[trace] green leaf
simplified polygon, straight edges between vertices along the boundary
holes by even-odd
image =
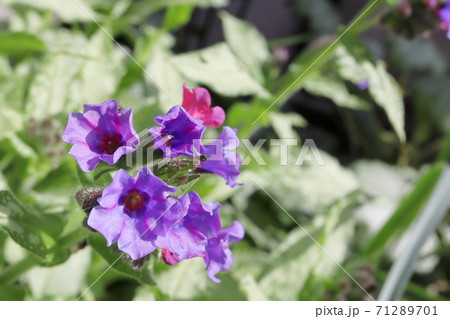
[[[115,46],[110,38],[102,31],[97,32],[89,39],[79,33],[60,30],[56,32],[45,32],[42,37],[48,44],[52,46],[53,54],[48,54],[39,65],[36,75],[31,80],[25,107],[29,115],[37,119],[42,119],[62,113],[66,116],[69,111],[82,111],[82,105],[86,103],[94,104],[103,102],[112,98],[112,94],[116,91],[121,76],[126,72],[121,62],[125,52]]]
[[[155,49],[146,66],[146,72],[153,77],[151,78],[145,75],[145,80],[150,86],[154,88],[158,97],[158,106],[161,111],[166,112],[174,105],[179,104],[181,105],[182,99],[182,87],[184,82],[186,82],[186,77],[183,76],[178,69],[172,62],[173,58],[171,53],[167,52],[167,50]]]
[[[191,80],[208,86],[215,91],[226,96],[255,95],[264,97],[268,97],[269,93],[254,79],[240,63],[231,51],[228,45],[224,43],[220,43],[202,50],[187,53],[175,56],[172,60],[173,65],[187,78]]]
[[[439,163],[431,167],[429,171],[419,179],[414,189],[408,196],[403,199],[392,216],[383,227],[369,242],[362,250],[363,255],[367,256],[371,256],[386,249],[386,244],[391,241],[399,237],[408,227],[414,219],[430,195],[442,171],[443,167],[443,163]]]
[[[148,267],[144,267],[139,270],[134,270],[132,266],[127,263],[122,257],[124,253],[118,250],[113,247],[107,247],[106,242],[104,238],[101,234],[97,233],[91,233],[88,238],[88,242],[90,246],[102,256],[109,264],[114,269],[125,275],[142,283],[150,285],[156,285],[149,271]]]
[[[442,161],[446,161],[450,162],[450,129],[445,136],[442,145],[441,150],[440,150],[438,155],[438,159]]]
[[[165,13],[163,25],[162,27],[168,31],[176,30],[184,25],[189,22],[194,8],[194,6],[190,5],[186,5],[182,6],[170,6]]]
[[[162,292],[168,296],[173,300],[245,300],[245,296],[240,289],[239,284],[230,274],[230,272],[222,273],[218,276],[222,281],[219,285],[208,279],[204,262],[201,258],[192,258],[194,259],[185,260],[173,266],[168,266],[162,261],[154,260],[154,272],[155,280]]]
[[[42,40],[35,36],[24,32],[9,32],[0,34],[0,55],[13,56],[27,55],[39,52],[46,52],[46,46]]]
[[[110,24],[113,30],[112,34],[116,35],[122,32],[128,32],[130,25],[140,25],[141,29],[146,23],[148,17],[159,11],[166,9],[169,10],[173,7],[189,6],[196,7],[222,7],[228,4],[229,0],[163,0],[139,1],[127,0],[125,5],[131,2],[132,4],[127,7],[125,11],[116,9],[119,5],[115,3],[114,8],[109,14]],[[107,11],[111,9],[111,3],[106,0],[89,0],[90,2],[95,1],[100,1],[105,2],[102,9]],[[182,17],[177,15],[177,20]]]
[[[337,106],[344,107],[357,110],[369,110],[369,103],[355,95],[352,95],[348,90],[345,84],[339,79],[324,75],[318,75],[318,74],[307,79],[304,84],[304,89],[310,93],[314,95],[325,97],[331,99]]]
[[[226,125],[239,129],[237,133],[239,137],[244,138],[248,137],[251,133],[255,126],[251,126],[251,120],[257,119],[265,110],[269,104],[263,103],[258,104],[254,103],[250,105],[246,103],[240,102],[236,102],[227,110]],[[263,116],[259,121],[259,124],[266,124],[267,120],[267,116]]]
[[[170,300],[169,296],[168,296],[162,292],[160,288],[157,286],[143,286],[143,285],[139,287],[138,288],[135,295],[133,299],[133,301],[165,301]]]
[[[224,6],[228,4],[228,0],[153,0],[150,2],[146,2],[142,3],[147,7],[150,7],[154,11],[164,8],[174,6],[189,5],[203,7],[220,7]]]
[[[240,59],[255,79],[257,79],[260,83],[264,83],[264,76],[262,71],[262,67],[269,58],[270,54],[267,43],[263,35],[252,25],[229,14],[223,11],[220,14],[223,24],[225,39],[231,49],[238,59]]]
[[[0,228],[0,272],[3,268],[5,259],[5,244],[8,237],[8,234]]]
[[[375,64],[371,62],[371,58],[368,53],[366,48],[358,41],[346,41],[346,46],[339,46],[336,51],[336,56],[337,70],[341,77],[356,84],[363,80],[368,80],[369,84],[369,93],[377,104],[384,109],[391,124],[402,143],[406,140],[404,124],[405,125],[404,103],[401,88],[392,76],[386,70],[383,63],[379,61]]]
[[[53,267],[35,267],[26,273],[25,277],[32,294],[36,300],[41,300],[48,297],[67,298],[75,297],[81,293],[81,289],[84,283],[84,280],[90,264],[91,255],[91,251],[88,247],[75,253],[63,264]]]
[[[358,190],[359,184],[353,172],[341,166],[337,160],[323,151],[318,151],[326,165],[319,165],[313,161],[306,161],[300,165],[293,165],[300,153],[300,148],[291,147],[293,157],[289,158],[289,165],[280,165],[280,159],[277,159],[277,163],[266,166],[256,166],[255,169],[244,171],[241,175],[240,181],[248,185],[255,185],[254,179],[259,182],[276,200],[283,204],[285,209],[309,214],[323,213],[325,209],[335,201],[348,195],[353,192]],[[275,147],[272,153],[281,153]],[[307,153],[314,159],[313,153],[309,152]]]
[[[90,22],[92,18],[97,19],[95,12],[86,4],[84,0],[80,0],[68,2],[53,0],[41,0],[37,1],[31,0],[4,0],[3,4],[7,6],[22,5],[30,6],[31,7],[42,10],[49,10],[53,12],[62,20],[66,22],[85,21]]]
[[[3,301],[20,301],[24,300],[25,294],[26,296],[27,291],[25,287],[9,285],[0,285],[0,300]]]
[[[307,121],[300,114],[294,113],[279,113],[273,112],[270,116],[270,121],[272,126],[279,138],[284,139],[294,138],[298,138],[298,135],[294,129],[294,127],[307,127]]]
[[[361,81],[367,79],[367,75],[362,66],[365,61],[372,61],[372,57],[366,51],[364,46],[361,42],[357,41],[347,41],[343,43],[346,45],[340,45],[336,48],[335,53],[337,68],[336,70],[343,79],[350,81],[355,84],[357,84]]]
[[[384,109],[393,128],[402,142],[406,141],[405,128],[405,115],[403,98],[401,88],[394,79],[390,76],[381,62],[374,65],[366,61],[363,65],[363,67],[366,72],[369,83],[369,92],[377,103],[379,105]]]
[[[407,244],[400,256],[395,261],[383,286],[379,296],[379,300],[398,300],[402,295],[414,270],[415,263],[418,258],[418,254],[421,248],[430,235],[434,233],[439,224],[441,223],[448,211],[450,204],[450,197],[447,195],[450,188],[450,166],[446,165],[442,170],[436,185],[433,187],[432,192],[421,212],[411,227],[410,231],[407,235]]]
[[[389,199],[395,203],[407,194],[412,189],[416,182],[419,175],[413,168],[407,167],[399,167],[390,165],[380,161],[359,160],[352,165],[360,184],[361,191],[371,197]]]
[[[75,165],[77,165],[75,161],[72,157],[66,155],[61,160],[58,167],[50,171],[48,175],[33,187],[33,190],[29,191],[27,195],[33,198],[39,205],[39,207],[45,209],[46,212],[59,212],[67,209],[69,203],[73,198],[72,193],[74,192],[74,188],[78,186],[76,170]]]
[[[247,296],[247,300],[252,301],[267,301],[268,299],[264,292],[255,279],[252,275],[248,275],[242,279],[240,283],[241,284],[241,288],[243,291]]]
[[[62,220],[57,216],[53,214],[38,214],[30,208],[23,206],[9,191],[0,191],[0,227],[7,231],[14,241],[37,256],[43,259],[43,262],[55,262],[66,257],[55,246],[55,242],[63,228]]]
[[[57,216],[50,214],[39,214],[21,204],[7,191],[0,191],[0,211],[1,215],[0,224],[18,244],[39,256],[45,259],[48,255],[50,251],[46,242],[48,242],[41,232],[56,239],[62,231],[62,221]]]
[[[354,220],[350,218],[353,206],[352,199],[343,199],[332,206],[327,213],[327,218],[322,218],[315,220],[313,225],[308,225],[307,230],[309,235],[299,227],[295,227],[286,238],[272,253],[267,262],[268,266],[265,270],[259,284],[268,297],[275,300],[296,300],[303,287],[308,281],[312,274],[316,274],[318,279],[317,285],[323,285],[323,280],[331,277],[340,269],[336,262],[343,263],[348,248],[346,244],[354,234]],[[314,238],[323,248],[319,247],[310,237]],[[328,256],[327,253],[333,257]]]
[[[272,81],[266,84],[269,91],[273,94],[273,98],[259,99],[254,99],[252,103],[249,107],[252,111],[257,109],[259,114],[256,118],[250,118],[246,124],[241,125],[241,129],[246,132],[251,132],[259,127],[253,124],[265,124],[266,116],[267,112],[274,109],[283,103],[302,87],[304,82],[314,70],[320,68],[328,60],[330,56],[338,46],[338,40],[331,43],[327,42],[319,46],[315,45],[311,46],[290,64],[287,71],[276,81]],[[358,25],[377,9],[384,2],[376,0],[371,0],[361,10],[357,17],[349,24],[353,27],[347,29],[347,34],[341,34],[340,42],[344,41],[348,38],[355,39],[354,35],[358,33]],[[353,32],[349,29],[357,30]],[[349,36],[353,33],[352,37]]]
[[[199,297],[200,292],[205,290],[209,280],[206,275],[204,262],[199,258],[193,258],[195,259],[185,260],[173,266],[168,266],[162,261],[158,260],[154,261],[154,274],[155,280],[159,288],[172,299],[179,300],[193,300]]]
[[[80,184],[84,187],[100,187],[100,188],[108,186],[112,182],[112,178],[111,173],[113,171],[110,166],[103,162],[100,162],[96,169],[90,172],[83,172],[80,168],[77,163],[75,163],[76,167],[77,176]]]

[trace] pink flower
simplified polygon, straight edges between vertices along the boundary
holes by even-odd
[[[183,86],[183,99],[182,106],[191,116],[195,118],[203,121],[203,125],[214,127],[216,128],[221,126],[225,120],[225,113],[223,109],[219,106],[217,106],[210,108],[211,104],[211,98],[209,92],[204,88],[199,87],[195,88],[191,91],[187,88],[185,83]]]
[[[162,251],[162,255],[161,256],[164,262],[169,265],[171,266],[176,264],[180,261],[183,260],[175,256],[174,255],[172,252],[167,249],[163,249]]]

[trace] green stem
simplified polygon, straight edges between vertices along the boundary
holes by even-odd
[[[368,19],[380,6],[386,2],[386,0],[370,0],[358,13],[347,26],[351,28],[348,33],[353,34],[359,34],[367,29],[366,25],[372,25],[373,20],[378,20],[378,17],[375,17],[368,21]],[[359,26],[364,25],[361,27]]]
[[[9,283],[13,281],[21,275],[38,264],[38,258],[32,255],[29,255],[16,264],[8,268],[2,273],[0,275],[0,284],[5,284]]]
[[[69,247],[82,241],[87,238],[89,233],[88,232],[84,227],[79,227],[72,231],[67,234],[58,240],[60,246],[64,248]]]

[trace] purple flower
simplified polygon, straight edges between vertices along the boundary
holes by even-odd
[[[143,168],[134,179],[125,170],[121,169],[116,173],[111,184],[104,189],[102,195],[98,200],[99,206],[94,207],[88,218],[88,225],[99,232],[105,237],[108,246],[117,242],[119,249],[127,253],[133,259],[139,259],[154,251],[156,247],[155,241],[159,238],[165,236],[170,228],[182,218],[186,209],[180,202],[173,198],[167,197],[177,189],[168,185],[156,176],[147,168]]]
[[[219,272],[229,270],[233,263],[233,256],[229,246],[230,242],[238,242],[244,237],[244,228],[239,222],[235,221],[230,228],[222,229],[219,214],[220,204],[216,202],[212,202],[208,204],[202,203],[199,195],[192,191],[180,197],[180,202],[183,202],[183,207],[188,207],[185,216],[168,231],[166,236],[158,238],[156,244],[162,249],[162,258],[166,264],[173,265],[185,259],[190,259],[196,257],[202,257],[206,264],[206,268],[209,278],[218,284],[221,281],[214,276]]]
[[[357,84],[358,89],[361,90],[367,90],[369,86],[369,81],[366,79],[363,80],[358,83]]]
[[[84,113],[70,113],[68,119],[67,125],[62,137],[66,143],[74,144],[69,152],[77,161],[81,169],[85,172],[92,171],[98,164],[101,160],[110,165],[117,163],[121,156],[133,152],[139,143],[139,139],[132,125],[132,109],[124,109],[119,111],[117,101],[113,99],[97,105],[84,104]]]
[[[204,146],[204,150],[201,155],[212,155],[197,166],[204,170],[217,174],[226,180],[226,184],[232,187],[243,184],[236,183],[236,180],[240,174],[239,170],[241,166],[241,157],[234,151],[239,145],[239,140],[236,134],[237,129],[232,129],[229,127],[224,127],[222,132],[217,139],[208,145]]]
[[[450,1],[448,1],[444,3],[444,4],[441,8],[437,10],[437,15],[441,21],[441,28],[446,31],[447,31],[447,38],[450,39]]]
[[[194,148],[194,140],[200,140],[206,127],[202,125],[202,121],[195,119],[186,112],[181,106],[177,105],[170,109],[166,115],[156,117],[155,121],[161,126],[150,128],[149,133],[155,137],[152,147],[161,149],[164,153],[164,157],[172,158],[182,155],[189,156],[193,156],[201,152],[202,147]]]
[[[219,213],[221,205],[215,201],[208,204],[203,204],[200,197],[196,192],[192,191],[180,197],[180,200],[187,209],[183,218],[168,231],[165,237],[158,238],[157,243],[158,247],[163,248],[163,257],[167,264],[174,264],[180,260],[198,257],[203,257],[205,254],[205,248],[209,239],[217,236],[221,228]]]
[[[205,262],[208,276],[211,280],[217,283],[221,282],[215,275],[219,272],[228,270],[232,267],[234,260],[233,254],[229,248],[229,242],[235,243],[240,241],[244,236],[244,229],[241,223],[235,220],[229,228],[222,229],[217,237],[209,239],[206,248],[206,254],[203,258]]]

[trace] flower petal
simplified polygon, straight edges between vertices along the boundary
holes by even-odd
[[[208,276],[211,280],[218,283],[222,281],[216,277],[216,274],[222,271],[226,271],[230,269],[233,265],[234,259],[233,255],[226,242],[217,238],[213,238],[208,241],[208,245],[206,247],[206,251],[207,253],[204,259]]]
[[[81,142],[78,142],[74,144],[69,152],[69,155],[73,156],[77,161],[79,165],[81,170],[85,172],[89,172],[93,170],[97,166],[100,161],[100,159],[97,154],[90,149],[89,145]]]
[[[117,241],[119,237],[125,226],[125,216],[122,211],[118,206],[113,209],[107,209],[100,206],[95,206],[92,210],[89,215],[87,223],[92,228],[96,230],[104,236],[107,242],[108,247],[109,246]]]
[[[209,126],[217,128],[223,124],[225,120],[225,112],[221,107],[217,106],[210,108],[211,104],[211,98],[209,92],[204,88],[199,87],[195,88],[191,91],[187,88],[185,83],[183,86],[183,99],[182,106],[189,114],[195,118],[203,121],[203,125]]]
[[[134,188],[134,180],[132,176],[128,174],[124,169],[120,169],[114,176],[112,183],[106,187],[103,191],[102,196],[98,200],[100,205],[105,208],[113,208],[118,205],[119,200],[122,193],[126,193],[130,189]]]
[[[84,137],[90,133],[95,127],[80,113],[70,113],[68,117],[68,121],[64,132],[62,138],[65,142],[73,144],[77,142],[83,142],[85,141]]]
[[[231,242],[236,243],[242,240],[245,234],[245,231],[243,226],[240,222],[236,221],[234,221],[230,227],[222,229],[219,234],[219,238],[226,238],[227,241]]]
[[[153,252],[156,248],[154,241],[156,237],[149,229],[146,225],[143,219],[139,218],[132,218],[127,216],[125,219],[126,224],[123,229],[119,239],[118,240],[118,248],[123,251],[127,253],[132,259],[136,260],[141,258]]]

